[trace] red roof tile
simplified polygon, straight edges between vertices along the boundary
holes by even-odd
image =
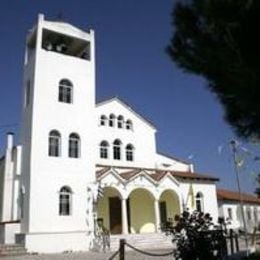
[[[217,196],[218,200],[231,201],[240,201],[239,194],[238,192],[227,190],[222,189],[218,189],[217,192]],[[255,203],[260,204],[260,199],[255,196],[251,194],[241,193],[241,198],[243,202],[251,203]]]
[[[219,178],[215,178],[217,177],[201,174],[189,172],[173,171],[171,172],[172,176],[179,178],[178,177],[182,179],[193,179],[202,180],[215,181],[219,181]]]
[[[124,179],[128,180],[130,179],[140,172],[140,171],[139,169],[136,169],[122,173],[119,174],[119,176],[120,176]]]
[[[121,177],[127,180],[131,178],[135,175],[139,173],[141,171],[152,171],[152,173],[147,173],[150,177],[157,181],[161,180],[167,173],[169,173],[174,177],[185,180],[188,179],[206,181],[219,181],[219,179],[215,177],[207,175],[190,172],[174,171],[169,171],[153,169],[145,168],[132,167],[118,166],[113,166],[103,165],[103,166],[99,164],[98,167],[105,167],[101,170],[97,171],[97,178],[100,178],[104,173],[105,172],[113,167],[113,168],[120,169],[128,169],[129,171],[122,173],[119,174]],[[99,173],[102,172],[102,174]]]
[[[109,166],[105,166],[105,167],[97,171],[96,172],[96,177],[99,178],[104,174],[112,168]]]
[[[154,173],[149,175],[156,181],[160,181],[167,173],[167,171],[157,171]]]

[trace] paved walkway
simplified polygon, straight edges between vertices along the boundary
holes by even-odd
[[[109,259],[109,257],[114,254],[110,252],[105,253],[101,252],[82,252],[80,253],[73,253],[51,254],[46,254],[32,255],[16,256],[0,257],[0,260],[104,260]],[[136,252],[131,251],[127,251],[125,259],[128,260],[173,260],[173,256],[160,257],[146,256]],[[165,253],[169,252],[169,250],[158,250],[154,251],[151,249],[146,251],[152,252],[156,254]],[[117,256],[113,259],[118,260],[118,256]]]

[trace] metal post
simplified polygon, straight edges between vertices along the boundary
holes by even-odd
[[[125,241],[126,243],[125,239],[120,239],[119,254],[119,260],[125,260]]]
[[[246,223],[244,211],[244,204],[242,198],[240,184],[239,174],[237,164],[237,144],[235,140],[231,140],[230,143],[233,155],[234,171],[236,175],[236,178],[239,195],[239,199],[241,212],[243,224],[245,232],[245,236],[246,252],[247,257],[248,255],[248,250],[249,252],[248,243],[248,235]]]
[[[234,238],[233,231],[234,230],[230,229],[230,246],[231,254],[234,254]]]
[[[239,247],[238,236],[239,235],[235,234],[235,240],[236,252],[239,252]]]

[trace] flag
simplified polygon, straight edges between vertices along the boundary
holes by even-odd
[[[236,165],[239,169],[240,168],[242,167],[244,163],[244,159],[242,158],[236,158]]]
[[[188,160],[192,160],[194,156],[195,155],[191,154],[188,156]]]
[[[195,200],[193,188],[192,184],[190,182],[189,193],[188,194],[191,198],[191,207],[194,208],[195,204]]]
[[[218,150],[218,154],[221,154],[223,149],[223,145],[219,145],[217,149]]]

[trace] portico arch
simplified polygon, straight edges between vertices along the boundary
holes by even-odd
[[[155,222],[154,201],[155,199],[152,193],[147,190],[148,189],[142,188],[135,188],[137,189],[132,190],[130,194],[129,195],[129,204],[128,208],[129,210],[129,224],[131,233],[148,233],[155,232],[156,230],[155,226],[156,220]]]
[[[110,230],[111,234],[120,234],[122,231],[122,221],[121,200],[122,196],[120,192],[120,191],[113,187],[105,187],[103,190],[103,196],[98,199],[97,208],[97,214],[98,218],[102,218],[103,220],[104,226]]]
[[[174,221],[174,218],[176,214],[179,215],[180,213],[180,203],[179,198],[176,192],[172,191],[174,190],[167,189],[162,192],[159,199],[160,219],[162,227],[168,221]]]

